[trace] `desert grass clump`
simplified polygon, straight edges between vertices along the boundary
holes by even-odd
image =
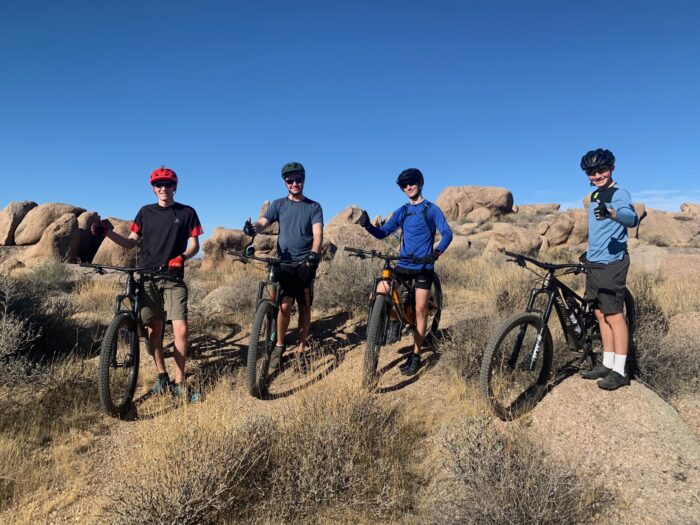
[[[239,424],[215,417],[212,421],[181,421],[182,413],[175,421],[151,427],[141,439],[139,454],[120,466],[121,470],[114,487],[109,490],[111,501],[105,510],[105,517],[114,525],[159,525],[163,524],[195,525],[220,523],[225,519],[229,522],[244,522],[254,504],[264,496],[262,490],[268,469],[270,440],[275,434],[271,419],[252,417]]]
[[[527,524],[592,523],[595,514],[606,499],[603,494],[589,488],[572,472],[551,460],[520,434],[511,435],[500,432],[484,417],[476,416],[443,428],[434,439],[437,447],[431,483],[426,493],[423,522],[438,524],[459,523],[498,524]]]
[[[100,277],[84,280],[78,284],[72,296],[72,300],[75,307],[80,313],[96,315],[107,321],[114,312],[116,295],[121,292],[122,288],[117,279]]]
[[[406,509],[408,480],[407,461],[415,439],[409,427],[402,424],[398,407],[379,403],[371,394],[348,387],[342,387],[328,395],[307,395],[280,422],[279,434],[272,452],[272,466],[268,496],[264,514],[273,522],[307,522],[322,514],[328,520],[352,521],[351,516],[361,516],[365,519],[388,520]]]
[[[458,323],[443,332],[442,337],[438,342],[438,349],[448,368],[454,371],[461,377],[468,379],[476,379],[479,374],[483,353],[488,343],[490,338],[499,322],[499,318],[493,315],[486,315],[479,317],[467,319]]]
[[[328,309],[340,307],[344,309],[358,311],[366,308],[374,279],[380,275],[381,265],[377,261],[363,260],[351,257],[343,253],[338,253],[331,261],[323,262],[319,270],[319,274],[315,282],[314,301],[314,306],[324,309]]]

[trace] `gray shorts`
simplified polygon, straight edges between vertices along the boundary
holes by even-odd
[[[595,269],[587,270],[586,281],[585,299],[589,302],[593,303],[593,307],[600,310],[604,314],[608,315],[624,312],[624,299],[626,284],[626,279],[630,263],[629,255],[626,253],[622,260],[607,264],[604,269]]]
[[[182,320],[186,321],[188,312],[187,308],[188,292],[187,288],[184,282],[179,280],[161,279],[155,279],[153,280],[147,280],[144,284],[144,290],[140,297],[141,301],[141,318],[146,325],[150,324],[152,321],[160,319],[165,321]]]

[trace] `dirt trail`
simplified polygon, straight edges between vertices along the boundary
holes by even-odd
[[[615,498],[614,508],[607,518],[609,523],[700,523],[700,447],[697,439],[671,407],[639,382],[613,393],[604,392],[591,383],[573,376],[555,387],[532,412],[514,424],[522,424],[533,440],[542,445],[543,450],[569,465],[594,484],[602,484]],[[278,395],[277,399],[262,401],[250,397],[239,387],[243,409],[268,413],[284,410],[300,388],[310,393],[333,388],[335,381],[360,381],[364,346],[362,328],[357,321],[342,313],[334,313],[315,320],[315,330],[325,346],[333,348],[333,353],[316,360],[311,371],[302,376],[293,372],[293,361],[289,361],[289,370],[276,380],[271,390]],[[465,415],[454,409],[454,392],[445,384],[447,373],[441,366],[438,354],[426,353],[427,362],[418,375],[410,378],[400,375],[398,368],[410,346],[411,334],[405,334],[400,342],[382,349],[379,366],[382,374],[377,395],[391,402],[400,402],[429,428]],[[129,452],[129,442],[158,416],[158,405],[150,408],[154,418],[127,422],[112,420],[109,434],[102,436],[91,450],[88,460],[92,466],[72,500],[56,504],[57,509],[47,516],[38,508],[28,523],[97,523],[99,510],[106,500],[101,488],[111,475],[111,465]],[[247,334],[235,334],[223,339],[224,344],[201,344],[202,355],[195,360],[203,369],[216,363],[235,372],[226,376],[235,381],[243,381],[242,375],[235,371],[243,366],[241,355],[247,341]],[[446,318],[443,324],[447,326],[459,320]],[[152,378],[152,370],[142,375]]]

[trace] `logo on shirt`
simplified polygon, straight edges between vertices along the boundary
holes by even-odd
[[[180,219],[179,218],[175,218],[174,223],[180,223]]]

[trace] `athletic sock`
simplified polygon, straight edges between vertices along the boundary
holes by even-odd
[[[611,369],[613,369],[615,358],[615,354],[614,352],[610,352],[604,351],[603,354],[603,364],[606,368]]]
[[[625,375],[625,365],[627,356],[625,355],[615,354],[614,358],[614,362],[613,371],[618,373],[624,377]]]

